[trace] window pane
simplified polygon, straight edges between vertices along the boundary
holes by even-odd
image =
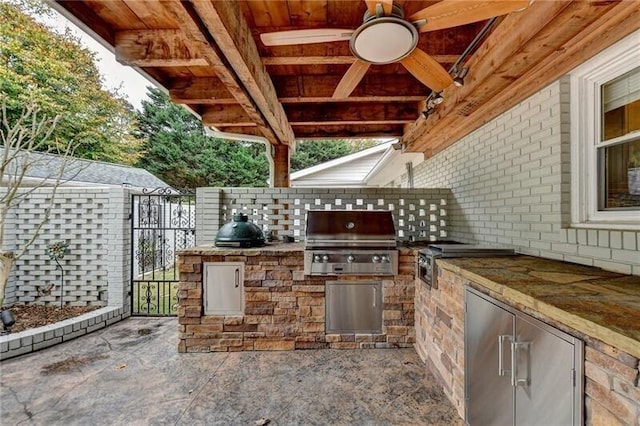
[[[640,67],[626,73],[602,86],[602,109],[603,113],[602,122],[602,140],[607,140],[619,137],[640,130]]]
[[[601,184],[600,210],[604,209],[634,207],[640,206],[640,139],[600,149],[598,151],[600,163],[598,180]]]

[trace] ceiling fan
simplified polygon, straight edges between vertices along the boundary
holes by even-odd
[[[534,0],[444,0],[423,9],[405,19],[403,9],[391,0],[365,0],[367,7],[362,24],[356,29],[307,29],[265,33],[260,36],[263,43],[267,46],[278,46],[345,41],[349,41],[351,52],[357,59],[346,72],[333,93],[333,98],[339,99],[348,97],[362,79],[370,66],[400,62],[413,76],[434,92],[440,92],[453,83],[452,77],[439,63],[425,52],[417,47],[420,33],[463,25],[506,14],[526,8]]]

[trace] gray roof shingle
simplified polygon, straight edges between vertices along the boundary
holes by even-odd
[[[169,185],[146,170],[125,165],[73,158],[67,158],[57,155],[39,152],[20,151],[13,162],[13,167],[9,168],[9,172],[16,167],[22,167],[25,161],[31,163],[24,177],[39,179],[56,179],[56,175],[64,161],[68,162],[64,169],[62,180],[66,182],[120,186],[125,185],[138,188],[147,188],[168,187]]]

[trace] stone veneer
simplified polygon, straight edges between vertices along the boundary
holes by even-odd
[[[392,277],[382,277],[360,276],[347,278],[332,276],[305,276],[303,272],[303,253],[301,249],[285,251],[248,250],[216,255],[216,249],[207,250],[189,250],[179,256],[180,283],[178,317],[179,327],[179,352],[243,351],[248,350],[283,350],[333,348],[339,349],[412,347],[415,341],[414,328],[414,305],[415,251],[400,249],[399,264],[399,275]],[[326,281],[351,280],[381,281],[383,288],[383,322],[381,334],[325,334],[325,287]],[[244,262],[244,283],[245,301],[244,316],[219,316],[203,315],[203,262]]]
[[[585,345],[585,425],[640,425],[640,368],[638,358],[568,327],[543,317],[537,312],[508,300],[482,286],[441,267],[438,271],[438,289],[431,289],[416,279],[415,304],[416,350],[420,356],[440,379],[445,392],[463,419],[465,411],[464,386],[464,286],[470,286],[542,320],[584,341]]]

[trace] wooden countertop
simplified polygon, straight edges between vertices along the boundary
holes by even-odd
[[[516,256],[499,258],[458,258],[438,259],[437,263],[438,267],[449,270],[461,276],[503,296],[506,300],[523,305],[551,319],[613,346],[640,359],[640,276],[622,275],[592,267],[527,256]]]

